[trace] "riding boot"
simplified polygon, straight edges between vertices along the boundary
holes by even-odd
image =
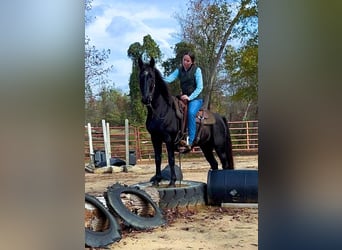
[[[184,150],[181,152],[184,154],[190,152],[192,149],[192,145],[187,144],[184,146]]]
[[[191,151],[193,147],[193,145],[189,144],[189,140],[188,136],[185,142],[185,140],[181,140],[180,145],[182,146],[180,150],[180,153],[184,153],[183,154],[187,153]]]

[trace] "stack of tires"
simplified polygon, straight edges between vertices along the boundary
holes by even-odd
[[[160,198],[159,205],[162,209],[186,207],[205,205],[218,205],[220,206],[225,203],[258,203],[258,170],[241,169],[239,170],[208,170],[207,183],[194,181],[180,180],[176,182],[176,188],[163,187],[159,187],[158,190]],[[151,182],[137,183],[134,186],[140,189],[144,189],[151,186]],[[162,181],[160,186],[167,186],[168,181]]]
[[[92,224],[98,224],[101,217],[104,222],[100,229],[95,228],[95,226],[85,226],[85,245],[88,247],[105,247],[121,239],[121,229],[117,219],[122,220],[127,225],[139,230],[151,229],[165,224],[167,222],[163,217],[162,211],[146,192],[133,187],[128,187],[117,183],[108,188],[104,195],[106,203],[105,205],[96,197],[85,193],[85,203],[90,204],[98,210],[100,215],[94,220],[97,222]],[[123,203],[120,196],[123,193],[136,195],[151,206],[154,211],[153,216],[141,216],[128,209]]]
[[[179,179],[176,183],[176,187],[171,188],[167,186],[170,181],[162,181],[157,189],[159,196],[159,204],[153,201],[151,196],[143,190],[152,186],[152,182],[148,182],[138,183],[128,187],[117,183],[108,188],[104,195],[106,206],[99,200],[95,197],[85,193],[85,202],[89,203],[98,209],[107,220],[107,226],[99,230],[85,226],[85,245],[91,247],[105,247],[121,239],[121,230],[118,222],[118,218],[127,225],[139,230],[151,229],[165,224],[166,220],[163,217],[163,209],[186,208],[205,205],[221,205],[225,203],[258,203],[258,170],[208,170],[207,183],[195,181],[182,180],[182,175],[179,175]],[[121,199],[121,193],[131,194],[135,195],[150,205],[154,211],[153,216],[141,216],[127,208]]]
[[[176,182],[176,187],[172,188],[167,187],[169,181],[162,181],[159,186],[163,186],[156,189],[158,190],[160,199],[159,204],[160,208],[165,209],[171,209],[183,207],[188,207],[206,205],[207,201],[206,198],[207,188],[207,184],[202,182],[181,180]],[[133,185],[140,189],[144,189],[151,186],[151,182],[144,182]],[[162,187],[165,186],[165,188]]]

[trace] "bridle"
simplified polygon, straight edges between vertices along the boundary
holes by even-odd
[[[155,81],[153,80],[149,80],[153,82],[150,84],[148,84],[148,76],[149,72],[146,70],[145,69],[143,73],[144,77],[144,86],[143,84],[144,89],[143,90],[145,94],[148,93],[146,103],[143,102],[145,106],[152,108],[152,102],[153,96],[155,89]]]

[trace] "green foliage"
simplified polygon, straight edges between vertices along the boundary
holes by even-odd
[[[133,60],[133,62],[140,56],[143,50],[142,45],[138,42],[134,42],[136,43],[131,44],[129,47],[127,54],[129,58]]]
[[[129,100],[127,96],[123,96],[118,90],[112,89],[108,88],[110,89],[103,89],[103,90],[100,95],[101,97],[101,105],[102,117],[113,126],[122,126],[125,122],[125,120],[128,116],[127,112],[129,104]]]
[[[132,67],[132,72],[130,76],[129,84],[130,88],[130,108],[129,119],[131,124],[136,125],[140,125],[145,123],[147,113],[146,110],[141,101],[141,97],[139,85],[138,74],[138,66],[136,65]]]
[[[142,52],[147,54],[147,56],[152,57],[156,60],[156,62],[160,61],[162,54],[159,48],[159,47],[155,41],[154,41],[150,35],[145,35],[143,39],[143,43],[142,47],[143,51]]]
[[[210,108],[211,97],[220,89],[219,84],[223,81],[219,81],[222,74],[223,66],[224,52],[229,42],[239,40],[243,44],[248,37],[255,35],[257,23],[256,22],[258,13],[257,8],[257,1],[253,0],[230,1],[218,0],[189,0],[186,14],[177,16],[182,29],[183,41],[194,45],[198,64],[202,69],[205,95],[204,106]]]
[[[162,55],[158,45],[149,34],[143,37],[143,44],[136,42],[130,45],[127,52],[127,56],[132,60],[132,71],[129,82],[130,94],[129,93],[130,99],[130,111],[131,109],[130,118],[130,123],[136,125],[141,125],[145,123],[146,117],[146,109],[141,102],[141,97],[139,84],[138,73],[138,58],[144,54],[147,57],[153,57],[157,62],[160,61],[161,55]]]
[[[89,122],[95,126],[101,126],[101,120],[104,119],[112,125],[110,126],[122,126],[125,124],[125,120],[128,116],[129,104],[129,98],[121,93],[120,91],[113,88],[108,87],[104,87],[100,92],[98,98],[93,98],[86,102],[86,122]]]
[[[241,101],[241,100],[254,102],[255,103],[257,102],[258,92],[258,48],[257,37],[253,38],[248,41],[247,45],[237,49],[230,47],[226,50],[225,59],[225,67],[228,72],[230,77],[229,82],[229,87],[233,97],[233,100]]]
[[[224,67],[229,78],[222,84],[222,88],[231,96],[231,100],[235,105],[230,105],[231,109],[235,110],[235,118],[238,120],[244,120],[248,119],[252,120],[257,119],[258,113],[258,35],[249,39],[245,45],[239,48],[235,48],[230,46],[226,49],[225,56],[225,62]]]

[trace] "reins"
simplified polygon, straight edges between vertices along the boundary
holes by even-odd
[[[178,156],[179,154],[179,163],[180,173],[182,173],[181,162],[181,155],[182,155],[179,151]],[[179,184],[181,187],[181,178],[179,178]]]

